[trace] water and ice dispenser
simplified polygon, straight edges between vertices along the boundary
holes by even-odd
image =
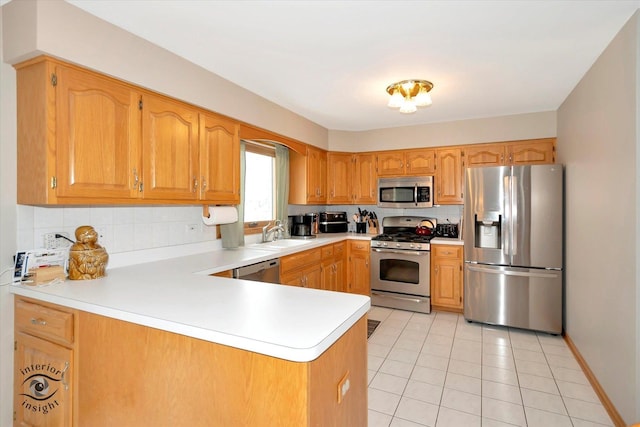
[[[480,212],[474,214],[475,238],[474,247],[479,248],[501,249],[502,245],[502,215],[497,212]]]

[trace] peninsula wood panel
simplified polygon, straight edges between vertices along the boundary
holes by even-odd
[[[366,390],[366,321],[364,317],[319,358],[307,363],[292,362],[113,319],[80,312],[80,351],[78,357],[78,424],[95,427],[110,426],[246,426],[259,427],[344,426],[365,427],[367,423]],[[341,404],[337,404],[337,386],[346,371],[350,373],[351,387]],[[342,419],[355,420],[349,424],[343,424]]]

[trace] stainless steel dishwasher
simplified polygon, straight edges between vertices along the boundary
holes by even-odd
[[[280,260],[276,258],[271,260],[261,262],[233,269],[233,278],[279,284],[279,270]]]

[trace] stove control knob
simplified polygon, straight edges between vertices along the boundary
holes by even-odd
[[[409,248],[414,248],[415,247],[413,243],[410,243],[409,246]]]

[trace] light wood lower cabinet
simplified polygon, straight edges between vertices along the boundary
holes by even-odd
[[[320,289],[322,284],[321,271],[321,248],[316,248],[280,258],[280,282],[281,284]]]
[[[347,291],[345,262],[346,256],[346,241],[321,247],[322,254],[321,285],[321,289],[328,290],[345,292]]]
[[[116,426],[218,426],[259,427],[344,426],[367,427],[366,315],[362,318],[317,359],[309,362],[293,362],[89,313],[71,311],[76,320],[73,345],[65,346],[21,332],[23,324],[16,320],[15,394],[16,426],[50,427],[71,426],[111,427]],[[67,308],[34,304],[46,310],[63,311]],[[47,371],[30,379],[36,369]],[[15,311],[24,301],[18,297]],[[35,394],[36,399],[29,399],[25,394]]]
[[[436,308],[461,312],[463,308],[463,246],[459,245],[445,245],[435,244],[431,246],[431,291],[432,305]]]
[[[368,241],[356,240],[352,240],[348,242],[348,257],[349,261],[348,268],[348,292],[370,296],[371,292],[370,287],[370,244]]]
[[[37,303],[33,301],[17,298],[15,302],[14,406],[14,426],[53,427],[72,427],[73,423],[74,397],[74,378],[75,330],[74,321],[76,314],[73,310]]]

